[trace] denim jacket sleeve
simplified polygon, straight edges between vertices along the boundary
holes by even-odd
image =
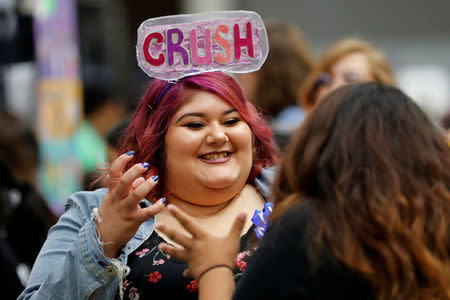
[[[119,274],[121,270],[117,266],[126,265],[128,253],[137,247],[140,240],[144,240],[150,233],[153,228],[154,219],[149,220],[145,226],[147,230],[146,234],[140,234],[141,238],[137,242],[135,237],[122,249],[121,254],[118,259],[110,259],[105,256],[97,236],[95,222],[92,213],[93,208],[98,207],[106,193],[107,189],[102,189],[92,192],[81,192],[71,195],[66,204],[66,212],[62,215],[57,224],[50,229],[48,236],[36,260],[26,287],[18,299],[87,299],[95,292],[94,299],[114,299],[119,283]]]

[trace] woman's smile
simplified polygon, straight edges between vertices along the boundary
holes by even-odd
[[[201,161],[210,164],[217,164],[224,163],[230,160],[232,155],[231,152],[225,151],[220,152],[214,151],[216,152],[211,152],[204,154],[200,156],[199,157]]]

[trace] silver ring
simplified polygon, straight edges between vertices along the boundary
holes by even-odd
[[[113,177],[108,174],[107,173],[107,178],[110,180],[115,181],[117,181],[121,178],[119,177]]]

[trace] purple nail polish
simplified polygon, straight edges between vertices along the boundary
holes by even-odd
[[[132,150],[130,152],[129,150],[126,154],[129,156],[132,156],[135,152],[136,151]]]
[[[153,181],[157,181],[159,178],[159,176],[157,175],[153,176],[152,179]]]
[[[166,203],[166,198],[164,197],[161,199],[163,204],[165,205]]]
[[[142,165],[144,168],[148,168],[149,167],[149,163],[147,162],[143,162]]]

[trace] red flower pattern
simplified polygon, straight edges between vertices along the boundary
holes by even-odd
[[[194,280],[190,282],[191,283],[187,285],[187,289],[192,293],[197,291],[198,289],[198,284],[196,280]]]
[[[156,271],[152,273],[151,273],[148,275],[149,279],[147,279],[151,282],[155,283],[160,279],[162,278],[161,274],[157,271]]]
[[[242,261],[238,261],[237,264],[236,264],[240,271],[245,271],[245,270],[247,266],[247,262]]]
[[[247,266],[247,262],[245,260],[247,257],[251,255],[252,254],[248,251],[244,251],[237,254],[235,262],[237,267],[238,267],[240,271],[244,272]]]

